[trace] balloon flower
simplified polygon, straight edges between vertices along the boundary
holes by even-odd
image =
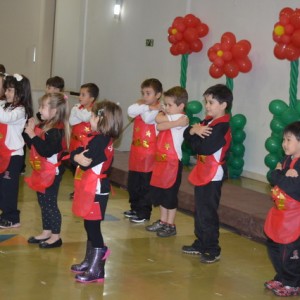
[[[276,43],[274,50],[274,54],[276,58],[281,59],[286,59],[292,61],[299,59],[300,55],[300,9],[294,9],[287,7],[280,11],[279,16],[279,22],[275,23],[273,33],[273,39]]]
[[[209,29],[206,24],[202,23],[200,19],[192,14],[188,14],[184,17],[176,17],[173,22],[171,27],[169,27],[168,32],[169,33],[168,40],[171,44],[170,51],[173,56],[179,55],[190,54],[193,52],[201,52],[203,45],[200,39],[208,34]]]
[[[208,55],[209,59],[212,63],[209,70],[210,75],[214,78],[219,78],[225,74],[228,78],[234,78],[238,76],[239,72],[245,73],[249,72],[252,68],[252,64],[248,56],[251,49],[251,43],[247,40],[241,40],[238,42],[236,42],[236,38],[234,34],[230,32],[225,32],[221,38],[221,42],[213,45],[208,51]]]

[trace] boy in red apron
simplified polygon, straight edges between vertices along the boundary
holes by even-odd
[[[268,238],[267,243],[268,253],[275,270],[276,274],[273,280],[265,282],[265,287],[273,291],[278,296],[286,297],[287,296],[294,296],[300,294],[300,187],[300,121],[288,125],[284,130],[284,133],[282,146],[286,156],[270,174],[270,182],[274,186],[272,190],[272,196],[274,203],[274,207],[270,209],[265,222],[264,230]]]
[[[226,174],[225,159],[229,149],[231,140],[231,135],[229,123],[230,117],[225,111],[230,111],[233,99],[232,92],[224,84],[218,84],[207,89],[204,94],[206,113],[206,117],[201,124],[195,124],[187,128],[184,133],[184,139],[190,145],[193,152],[197,154],[197,161],[196,165],[189,175],[189,181],[195,186],[194,191],[195,202],[194,225],[194,232],[197,238],[192,245],[182,247],[183,252],[189,254],[199,254],[201,263],[213,263],[219,260],[221,251],[219,244],[219,219],[217,211],[220,202],[222,182]]]

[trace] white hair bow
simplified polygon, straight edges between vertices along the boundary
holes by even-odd
[[[23,78],[23,76],[19,74],[13,74],[13,76],[18,82],[22,80]]]

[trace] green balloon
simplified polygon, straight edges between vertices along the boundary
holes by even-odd
[[[199,101],[195,100],[191,100],[193,101],[189,101],[186,106],[186,111],[189,115],[189,113],[193,114],[197,114],[201,112],[202,108],[202,104]]]
[[[300,116],[297,112],[297,111],[292,108],[287,108],[289,109],[285,110],[281,116],[281,119],[283,123],[287,125],[292,123],[296,121],[299,121],[300,117]]]
[[[231,127],[233,127],[235,129],[243,129],[247,121],[246,117],[244,115],[240,114],[237,114],[235,115],[231,118],[230,123]]]
[[[201,122],[201,119],[198,117],[194,117],[194,116],[190,118],[189,121],[190,125],[192,125],[197,124]]]
[[[278,155],[270,153],[270,154],[267,155],[264,160],[266,167],[267,165],[270,169],[274,170],[277,164],[280,161],[280,157],[279,159]]]
[[[182,148],[182,152],[185,153],[190,156],[192,154],[192,150],[190,146],[190,145],[185,142],[183,142],[181,148]]]
[[[246,136],[246,135],[245,131],[239,129],[232,132],[232,139],[234,143],[241,143],[245,140]]]
[[[271,170],[268,171],[266,176],[268,181],[271,182],[270,175],[270,173],[273,171]]]
[[[297,103],[295,109],[300,116],[300,100],[297,100]]]
[[[243,169],[236,169],[229,167],[229,177],[233,179],[236,179],[240,177],[242,173]]]
[[[265,144],[265,148],[271,153],[277,153],[281,148],[281,140],[273,137],[269,137],[266,141]]]
[[[182,164],[186,166],[189,165],[190,159],[190,155],[184,152],[182,154]]]
[[[240,157],[240,156],[242,157],[244,155],[245,151],[245,146],[243,144],[239,143],[235,144],[236,143],[233,143],[230,148],[230,150],[234,156]]]
[[[285,126],[284,124],[279,117],[274,117],[271,122],[270,125],[271,130],[276,133],[281,134],[282,134],[283,131]]]
[[[243,158],[239,157],[235,157],[231,160],[230,165],[231,167],[237,170],[238,170],[242,169],[244,165],[244,161]]]
[[[277,99],[270,101],[269,108],[270,112],[276,116],[280,116],[284,111],[288,109],[288,106],[283,100]]]

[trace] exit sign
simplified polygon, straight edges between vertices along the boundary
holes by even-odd
[[[146,47],[153,47],[154,45],[154,39],[146,39]]]

